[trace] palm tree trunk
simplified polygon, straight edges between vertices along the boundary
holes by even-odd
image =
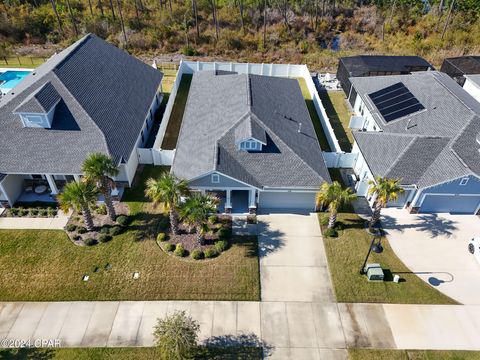
[[[94,231],[94,226],[92,217],[90,209],[87,204],[86,206],[82,206],[82,212],[84,219],[87,231],[90,232]]]
[[[51,4],[57,20],[59,27],[60,33],[62,36],[64,35],[63,30],[62,24],[57,10],[55,0],[50,0]]]
[[[337,218],[337,213],[336,211],[334,212],[330,212],[329,222],[328,224],[328,228],[333,229],[335,226]]]
[[[105,203],[107,208],[108,214],[111,220],[114,221],[116,220],[116,214],[111,195],[111,189],[108,178],[103,178],[101,184],[101,188],[102,194],[104,197]]]
[[[378,201],[375,205],[373,214],[369,225],[369,229],[371,230],[377,224],[380,219],[381,214],[382,204],[379,202]]]
[[[177,234],[178,232],[178,219],[177,214],[174,208],[171,205],[169,213],[171,230],[173,234]]]
[[[202,246],[205,244],[205,240],[202,232],[200,224],[196,226],[197,240],[199,245]]]

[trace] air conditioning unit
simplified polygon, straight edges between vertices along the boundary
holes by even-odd
[[[372,263],[371,264],[367,264],[364,269],[366,274],[369,281],[384,281],[384,273],[379,263]]]

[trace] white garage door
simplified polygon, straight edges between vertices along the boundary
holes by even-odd
[[[289,209],[296,210],[294,209],[313,211],[315,208],[315,193],[311,192],[307,193],[303,192],[260,192],[259,197],[259,209]]]

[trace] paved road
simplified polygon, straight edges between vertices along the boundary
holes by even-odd
[[[382,223],[388,234],[389,242],[396,254],[407,266],[410,270],[416,273],[423,280],[445,294],[463,304],[480,305],[480,264],[467,250],[468,241],[475,235],[480,235],[480,217],[473,215],[427,214],[410,214],[402,209],[389,209],[384,209]]]
[[[271,215],[260,217],[261,278],[263,293],[261,302],[166,301],[138,302],[38,302],[0,303],[0,339],[60,339],[62,346],[79,347],[112,346],[153,346],[152,330],[156,320],[176,310],[184,310],[201,323],[201,341],[213,344],[233,344],[243,341],[264,345],[269,359],[347,359],[346,347],[425,349],[457,349],[480,350],[480,338],[477,333],[480,326],[480,306],[383,305],[379,304],[335,304],[322,241],[315,215]]]

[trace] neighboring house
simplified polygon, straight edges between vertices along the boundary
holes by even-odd
[[[172,168],[173,174],[188,180],[193,189],[214,193],[222,199],[221,211],[238,213],[255,212],[257,208],[264,209],[298,209],[312,211],[315,207],[315,194],[322,182],[331,182],[313,126],[312,122],[297,80],[284,78],[223,72],[204,71],[195,73],[192,80]]]
[[[368,195],[369,181],[379,176],[399,179],[406,192],[394,203],[388,206],[406,207],[413,212],[443,212],[471,214],[479,213],[480,207],[480,104],[447,75],[436,71],[428,71],[409,75],[366,78],[351,78],[352,84],[358,95],[354,108],[356,114],[351,121],[351,127],[358,130],[353,132],[355,140],[352,152],[359,154],[353,169],[357,175],[356,188],[358,195],[367,197],[371,204],[376,200]]]
[[[466,79],[465,75],[474,74],[480,74],[480,56],[463,56],[461,57],[457,57],[444,59],[440,71],[441,71],[447,74],[463,87]]]
[[[421,71],[434,70],[433,66],[424,59],[417,56],[393,56],[371,55],[359,55],[361,56],[344,57],[340,58],[337,71],[337,77],[352,106],[355,104],[356,94],[351,85],[350,78],[355,77],[361,77],[409,74],[413,72]]]
[[[480,74],[477,74],[473,75],[465,75],[465,82],[463,86],[464,90],[466,91],[474,98],[479,102],[480,102]]]
[[[82,174],[81,167],[85,158],[92,152],[100,152],[110,155],[118,165],[120,172],[116,179],[117,184],[127,186],[131,184],[138,164],[137,147],[141,147],[147,140],[154,120],[154,113],[161,101],[161,83],[163,74],[96,36],[89,34],[60,53],[55,55],[29,75],[17,86],[0,100],[0,140],[2,147],[0,154],[0,204],[11,207],[27,188],[31,192],[38,183],[46,186],[53,199],[67,181],[78,180]]]

